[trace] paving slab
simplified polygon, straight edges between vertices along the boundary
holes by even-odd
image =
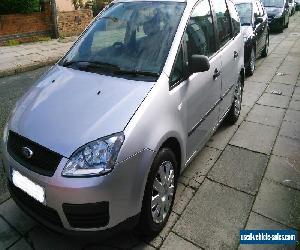
[[[36,226],[35,228],[28,233],[27,239],[30,244],[32,244],[33,248],[35,249],[50,250],[55,249],[60,250],[69,249],[78,250],[83,248],[84,244],[82,241],[80,243],[78,237],[77,239],[65,236],[60,235],[47,230],[39,226]]]
[[[293,96],[292,97],[293,100],[300,100],[300,87],[298,86],[296,86],[294,92]]]
[[[289,107],[287,108],[294,110],[300,111],[300,100],[296,100],[292,99],[290,102]]]
[[[290,110],[288,109],[285,115],[284,120],[287,121],[295,123],[300,124],[300,111],[292,110]]]
[[[7,179],[4,170],[4,168],[1,156],[1,151],[0,154],[0,204],[6,200],[10,197],[9,193],[7,189]]]
[[[255,122],[267,125],[276,127],[280,127],[282,121],[285,113],[284,109],[266,106],[260,105],[255,105],[248,115],[246,119],[248,121]]]
[[[254,195],[257,193],[258,189],[264,173],[268,161],[268,157],[263,154],[257,153],[244,149],[232,146],[227,146],[226,148],[214,166],[209,173],[208,177],[216,181],[237,189],[248,193]]]
[[[254,106],[254,105],[258,100],[259,99],[259,95],[251,93],[243,93],[242,105],[248,106],[250,107]]]
[[[257,103],[262,105],[275,107],[282,108],[287,108],[290,100],[291,99],[287,96],[282,96],[273,94],[265,93],[264,93],[257,102]]]
[[[285,225],[296,229],[300,229],[300,191],[281,185],[266,179],[264,179],[261,185],[259,192],[257,196],[253,207],[253,211]]]
[[[229,125],[224,123],[215,133],[211,138],[207,144],[208,146],[222,150],[225,148],[231,138],[234,134],[238,127],[237,125]]]
[[[219,156],[221,152],[220,150],[213,148],[207,147],[206,146],[187,167],[182,174],[184,176],[188,178],[193,178],[197,180],[196,178],[207,174],[210,169],[216,161]]]
[[[11,247],[10,246],[9,250],[33,250],[33,249],[29,244],[24,238],[22,238]]]
[[[17,229],[20,233],[25,234],[37,224],[21,210],[15,203],[12,199],[10,199],[0,205],[0,215],[4,217],[7,221]]]
[[[284,185],[287,186],[300,190],[300,165],[296,164],[293,160],[290,160],[286,158],[273,155],[272,155],[269,162],[265,175],[265,178],[275,181]]]
[[[272,82],[283,83],[293,85],[295,85],[297,80],[298,74],[299,73],[295,74],[285,74],[284,72],[280,72],[280,73],[284,73],[283,75],[275,75],[273,79],[272,78]]]
[[[250,216],[245,229],[249,230],[253,230],[257,229],[258,230],[263,229],[268,230],[266,229],[273,230],[285,230],[289,229],[289,228],[283,225],[273,221],[256,213],[252,212],[251,211]],[[251,245],[244,245],[244,244],[239,246],[239,250],[294,250],[296,246],[290,245],[274,245],[276,244],[268,245],[259,245],[255,244]]]
[[[285,96],[292,96],[294,90],[294,86],[292,85],[285,84],[273,82],[272,81],[268,87],[267,86],[266,92],[272,94],[273,91],[278,92]]]
[[[246,80],[244,84],[243,94],[254,94],[259,96],[260,95],[263,93],[267,86],[267,84],[265,83],[252,81]]]
[[[187,208],[181,217],[175,225],[173,231],[180,236],[205,249],[233,249],[237,247],[239,243],[239,230],[244,228],[247,218],[252,206],[253,198],[246,194],[206,179],[197,192],[196,192],[195,197],[189,204]]]
[[[232,145],[245,148],[254,151],[266,154],[270,154],[277,134],[278,128],[273,127],[261,124],[250,122],[243,122],[229,143]]]
[[[174,205],[172,209],[172,211],[178,214],[179,215],[181,215],[184,210],[190,201],[193,197],[195,192],[191,187],[186,187],[179,198],[175,197]]]
[[[13,243],[17,241],[20,237],[16,231],[14,231],[12,227],[5,221],[0,217],[0,249],[5,249],[12,245]]]
[[[279,135],[289,137],[295,139],[300,139],[300,123],[295,123],[291,122],[283,121],[281,128],[279,132]]]
[[[252,107],[248,106],[246,106],[242,105],[242,109],[241,110],[240,115],[237,122],[234,124],[239,125],[244,121],[245,118],[248,114]]]
[[[289,161],[296,165],[300,165],[300,153],[299,155],[300,149],[300,140],[298,139],[294,139],[287,137],[282,136],[278,136],[278,137],[274,146],[273,153],[275,155],[284,157],[288,159],[289,159]]]
[[[272,66],[270,67],[266,65],[262,65],[262,66],[257,68],[254,75],[248,78],[249,81],[252,81],[265,83],[270,82],[274,75],[276,71],[276,68],[272,67]]]
[[[160,249],[168,250],[183,249],[195,250],[202,249],[185,240],[177,235],[171,232],[165,241]]]

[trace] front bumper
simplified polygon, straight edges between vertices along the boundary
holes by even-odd
[[[60,175],[68,159],[63,157],[52,177],[43,176],[32,171],[24,167],[17,162],[10,156],[4,147],[3,153],[4,159],[4,166],[10,186],[12,179],[11,173],[13,168],[37,184],[45,188],[46,203],[46,207],[58,214],[58,218],[61,223],[55,223],[51,220],[44,217],[39,214],[35,213],[35,209],[30,209],[30,205],[26,205],[27,203],[21,200],[12,191],[12,196],[23,210],[46,226],[56,231],[65,232],[70,234],[74,233],[107,231],[109,229],[115,228],[120,225],[125,221],[135,218],[140,213],[145,185],[150,167],[154,157],[154,152],[150,150],[145,149],[117,164],[112,172],[104,176],[83,178],[67,178]],[[107,222],[98,227],[87,228],[86,226],[80,227],[76,227],[66,212],[65,205],[75,205],[75,206],[95,204],[107,204],[108,214],[108,218]],[[86,221],[85,216],[89,214],[80,213],[83,217],[78,221]],[[44,205],[40,204],[42,209]]]

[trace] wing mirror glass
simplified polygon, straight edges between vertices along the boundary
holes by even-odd
[[[208,57],[201,55],[192,55],[189,61],[189,66],[188,64],[189,70],[190,73],[204,72],[209,70],[210,69],[210,65]]]

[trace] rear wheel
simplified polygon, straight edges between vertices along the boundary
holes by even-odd
[[[267,57],[268,53],[269,43],[269,35],[266,36],[265,44],[264,48],[261,54],[262,57]]]
[[[153,236],[159,233],[165,225],[168,219],[171,212],[174,201],[175,194],[177,185],[178,169],[178,164],[175,156],[173,152],[168,148],[161,148],[155,158],[149,173],[147,181],[144,195],[142,208],[140,220],[139,224],[139,228],[143,235],[148,236]]]
[[[241,81],[241,77],[239,76],[234,95],[234,99],[231,107],[227,115],[226,120],[228,123],[233,124],[237,121],[240,115],[241,109],[242,97],[243,89]]]
[[[246,69],[246,73],[248,76],[252,76],[254,74],[256,61],[255,49],[253,48],[252,47],[250,57],[250,61],[248,67]]]

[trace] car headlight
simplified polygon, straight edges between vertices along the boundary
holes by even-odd
[[[110,136],[104,137],[91,142],[85,145],[74,152],[67,163],[62,172],[62,176],[73,177],[96,176],[106,174],[111,171],[112,171],[120,149],[124,141],[124,133],[117,133]]]

